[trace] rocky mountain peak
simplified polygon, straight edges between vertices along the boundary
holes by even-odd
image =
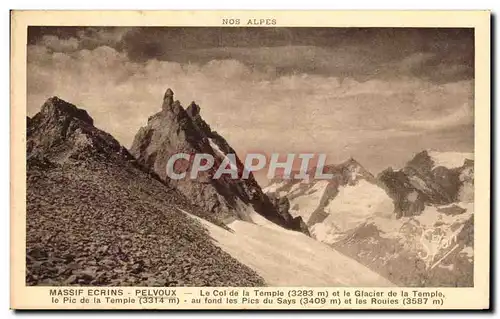
[[[378,178],[386,187],[389,193],[395,201],[396,211],[396,216],[406,216],[419,215],[423,210],[426,205],[445,205],[450,204],[458,200],[470,200],[469,192],[473,187],[473,181],[470,177],[473,170],[473,160],[467,158],[471,156],[467,153],[451,152],[441,152],[425,150],[418,153],[400,170],[396,171],[388,169],[379,174]]]
[[[146,126],[142,127],[135,136],[131,151],[140,164],[156,173],[166,182],[173,185],[195,204],[209,212],[224,218],[237,218],[245,220],[254,212],[281,226],[292,229],[301,230],[300,221],[285,218],[278,209],[262,191],[252,174],[248,179],[243,180],[230,178],[226,176],[216,179],[211,178],[216,169],[215,167],[194,178],[187,177],[179,180],[174,180],[167,176],[166,168],[168,160],[174,155],[179,153],[192,154],[209,154],[213,156],[217,164],[221,162],[228,153],[235,153],[225,139],[211,128],[202,118],[200,112],[200,106],[193,101],[185,111],[179,101],[174,101],[174,95],[172,89],[167,89],[164,96],[162,111],[150,117]],[[236,161],[239,168],[242,163],[236,154]]]
[[[349,159],[346,160],[346,163],[350,163],[360,165],[358,161],[356,160],[351,156],[350,155]]]
[[[173,98],[174,94],[174,93],[171,88],[167,88],[167,89],[164,95],[164,100],[166,97],[170,97]]]
[[[340,164],[346,167],[352,168],[353,169],[355,168],[360,169],[364,169],[364,167],[355,159],[351,156],[351,157],[342,163]]]
[[[54,119],[63,117],[76,119],[80,120],[89,125],[93,125],[94,121],[86,111],[82,109],[77,108],[76,106],[61,99],[55,96],[48,99],[43,105],[40,112],[45,118],[50,119]]]
[[[193,100],[186,110],[187,114],[192,118],[194,118],[198,116],[200,116],[200,109],[199,105],[197,105]]]
[[[166,111],[170,110],[173,105],[174,101],[174,95],[173,91],[169,88],[168,88],[165,93],[163,99],[163,106],[162,108],[165,112]]]
[[[85,157],[92,154],[101,156],[117,156],[129,160],[133,157],[109,134],[94,127],[94,121],[86,111],[78,107],[57,97],[50,97],[43,105],[40,112],[27,121],[27,148],[28,158],[41,156],[46,159],[58,162],[65,162],[69,159],[75,159]]]
[[[434,166],[434,162],[430,155],[428,150],[423,150],[415,155],[407,164],[406,167],[415,169],[419,171],[426,172],[430,172]]]
[[[31,118],[27,118],[26,221],[26,285],[59,286],[131,286],[247,286],[264,285],[263,279],[252,270],[232,257],[214,244],[206,229],[192,217],[197,216],[211,226],[227,228],[222,222],[209,213],[190,204],[180,192],[161,181],[153,172],[141,169],[130,154],[109,134],[93,126],[93,121],[86,111],[56,97],[47,100],[40,111]],[[115,269],[121,269],[118,276]]]
[[[173,91],[169,88],[168,88],[165,93],[164,95],[162,107],[162,112],[160,112],[160,115],[163,116],[167,115],[167,117],[174,116],[172,117],[177,118],[180,120],[186,117],[187,117],[187,115],[184,109],[181,104],[179,100],[174,100],[174,95]]]
[[[336,184],[342,184],[340,185],[349,184],[355,184],[359,179],[364,179],[370,182],[375,182],[375,177],[367,170],[356,160],[352,157],[351,157],[340,164],[336,164],[326,165],[323,171],[334,175],[333,181],[334,180]]]

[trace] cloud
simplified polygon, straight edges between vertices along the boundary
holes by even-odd
[[[335,47],[326,47],[293,45],[249,48],[243,47],[221,47],[187,50],[178,53],[170,52],[165,56],[170,60],[207,62],[213,59],[223,60],[234,59],[253,67],[257,67],[266,69],[272,68],[277,76],[301,73],[328,75],[334,75],[339,78],[350,78],[362,81],[373,79],[397,79],[407,77],[415,77],[424,78],[429,81],[443,83],[473,78],[473,67],[471,60],[459,61],[451,60],[441,53],[417,51],[408,55],[398,56],[386,54],[382,48],[373,48],[364,44]]]
[[[73,37],[66,39],[61,39],[56,36],[49,35],[45,35],[40,42],[40,45],[46,48],[56,52],[71,52],[77,50],[79,45],[79,40]]]
[[[124,37],[132,28],[124,27],[66,27],[36,26],[28,26],[28,45],[35,45],[44,46],[51,51],[56,52],[72,52],[81,49],[94,49],[100,46],[108,46],[121,51],[122,41]]]
[[[458,28],[452,29],[440,28],[255,28],[215,27],[211,28],[187,27],[28,27],[28,43],[44,45],[45,38],[58,39],[62,42],[71,42],[69,48],[73,49],[76,41],[78,49],[94,49],[100,46],[108,46],[125,53],[130,60],[136,62],[145,62],[153,59],[172,62],[204,64],[213,60],[236,60],[252,68],[258,67],[278,76],[304,73],[326,75],[333,75],[339,78],[353,78],[362,82],[370,79],[395,78],[413,76],[439,83],[473,79],[474,73],[474,29]],[[54,52],[67,52],[69,46],[52,46]]]
[[[142,61],[131,60],[127,52],[108,46],[99,46],[93,49],[73,50],[72,41],[51,39],[47,43],[28,46],[28,114],[33,116],[48,97],[56,95],[86,109],[94,119],[97,126],[111,133],[125,146],[129,147],[139,127],[145,125],[148,117],[160,110],[164,91],[169,87],[174,90],[176,99],[187,105],[193,100],[200,104],[202,115],[212,127],[226,137],[236,150],[243,153],[253,150],[269,152],[328,152],[334,160],[354,154],[366,157],[371,145],[390,145],[391,141],[397,141],[425,136],[431,131],[455,125],[473,123],[473,113],[457,113],[456,105],[471,105],[473,86],[471,79],[441,84],[408,74],[397,78],[381,77],[363,80],[330,72],[326,74],[300,72],[279,74],[272,63],[265,63],[268,55],[263,55],[261,64],[252,66],[237,59],[217,59],[204,62],[183,63],[153,59]],[[295,48],[288,58],[282,53],[282,66],[297,64],[304,48]],[[409,57],[404,63],[409,67],[426,61],[429,57]],[[352,60],[347,57],[328,57],[333,65]],[[390,151],[379,161],[386,165],[391,163]],[[280,49],[268,54],[278,61],[279,54],[275,56]],[[433,147],[439,146],[440,138],[434,138]],[[64,52],[54,52],[57,43]],[[461,134],[458,130],[452,134],[459,140]],[[404,147],[404,143],[398,143],[399,147]]]
[[[452,112],[446,115],[436,118],[427,119],[423,120],[415,120],[407,121],[404,123],[415,128],[429,130],[436,130],[447,129],[447,128],[465,125],[474,125],[474,117],[473,110],[472,106],[468,103],[464,103]]]

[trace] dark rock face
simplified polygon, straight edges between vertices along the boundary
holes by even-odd
[[[198,222],[180,210],[186,211],[223,227],[223,223],[210,214],[192,205],[180,192],[162,182],[156,175],[141,168],[127,151],[110,135],[94,127],[92,118],[84,111],[71,104],[53,97],[45,103],[41,111],[28,121],[27,156],[27,182],[26,285],[59,286],[63,285],[94,286],[262,286],[265,282],[254,271],[237,261],[214,244],[209,234]]]
[[[290,203],[287,197],[280,197],[275,194],[269,194],[268,196],[273,206],[277,208],[279,214],[286,220],[287,224],[292,225],[291,229],[296,229],[300,231],[309,236],[310,234],[307,226],[304,222],[301,217],[294,217],[289,213],[290,207]]]
[[[162,111],[150,117],[146,126],[141,128],[135,137],[131,151],[140,164],[152,169],[164,181],[174,186],[195,204],[201,207],[209,213],[228,219],[233,218],[248,219],[247,211],[249,207],[272,222],[289,229],[301,230],[300,222],[293,221],[290,215],[282,215],[269,199],[262,191],[252,174],[246,179],[232,179],[227,174],[215,179],[211,178],[227,154],[237,154],[234,150],[221,135],[214,131],[210,127],[202,118],[200,114],[200,107],[193,101],[185,111],[178,101],[174,101],[172,90],[168,89],[165,94]],[[200,173],[196,179],[185,178],[178,180],[170,179],[167,175],[167,163],[171,156],[178,153],[195,154],[203,153],[212,155],[216,161],[214,167],[209,171]],[[240,169],[244,166],[236,155],[236,165]]]
[[[27,122],[27,147],[28,161],[31,157],[42,156],[56,162],[63,162],[69,159],[77,159],[87,157],[99,157],[103,158],[112,157],[123,157],[129,160],[133,160],[133,158],[124,147],[109,134],[97,129],[93,125],[93,120],[86,111],[56,97],[52,97],[46,101],[42,107],[40,112]]]
[[[463,214],[466,210],[454,204],[448,207],[440,208],[437,209],[438,212],[444,213],[444,214],[453,216]]]
[[[459,180],[461,184],[460,188],[458,192],[458,200],[466,202],[474,202],[474,161],[470,160],[466,160],[463,166],[458,169],[459,175]]]
[[[407,175],[402,171],[394,171],[390,168],[383,171],[378,177],[393,200],[395,205],[395,213],[397,218],[408,216],[419,215],[423,210],[425,206],[425,197],[422,193],[417,191],[413,188]]]
[[[467,192],[463,187],[471,187],[472,182],[470,176],[473,176],[473,161],[466,160],[463,166],[456,168],[449,168],[442,166],[436,166],[427,151],[422,151],[409,161],[403,169],[396,171],[389,168],[380,173],[377,178],[385,187],[387,191],[394,201],[396,209],[395,213],[397,217],[419,215],[423,210],[426,204],[441,205],[450,204],[460,199],[462,192]]]
[[[456,194],[459,187],[457,170],[452,170],[442,166],[434,167],[434,163],[427,151],[422,151],[415,156],[411,161],[409,161],[403,171],[410,178],[412,186],[427,196],[429,202],[435,204],[447,204],[453,202],[456,198]],[[419,182],[420,180],[424,183]]]

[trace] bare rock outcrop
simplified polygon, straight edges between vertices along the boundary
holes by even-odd
[[[391,168],[386,169],[378,175],[378,179],[386,188],[390,196],[394,199],[397,217],[419,215],[424,209],[426,205],[446,205],[458,201],[472,201],[474,167],[473,160],[465,159],[460,166],[438,162],[428,151],[422,151],[414,156],[402,169],[396,171]]]
[[[299,223],[289,216],[283,216],[263,192],[251,173],[248,179],[235,179],[223,174],[220,178],[212,178],[215,171],[228,154],[235,154],[236,164],[241,173],[243,165],[233,149],[221,135],[211,129],[201,116],[200,106],[193,102],[185,110],[178,101],[174,100],[174,95],[171,89],[166,90],[161,111],[149,117],[147,125],[141,128],[136,135],[130,151],[140,164],[154,171],[161,179],[175,187],[196,205],[201,207],[207,212],[228,220],[235,218],[246,220],[250,220],[250,215],[254,212],[279,225],[286,228],[301,231],[302,229]],[[200,173],[196,178],[171,179],[167,174],[167,163],[170,157],[178,153],[193,154],[211,154],[215,159],[215,164],[213,168],[205,172]]]

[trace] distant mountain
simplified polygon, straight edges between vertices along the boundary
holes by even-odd
[[[251,222],[253,214],[258,214],[278,225],[290,229],[308,233],[307,228],[300,217],[293,217],[285,210],[279,209],[262,191],[252,174],[246,179],[233,179],[227,175],[223,175],[219,178],[212,178],[216,168],[223,162],[227,154],[237,154],[234,150],[221,135],[211,129],[209,125],[201,118],[199,106],[193,102],[185,110],[178,101],[174,101],[174,92],[169,88],[165,94],[161,111],[150,117],[146,126],[141,128],[135,137],[131,151],[140,164],[158,174],[162,180],[174,186],[195,204],[212,213],[228,221],[234,218]],[[167,162],[173,155],[178,153],[195,154],[204,153],[212,155],[216,160],[216,164],[213,169],[195,179],[186,178],[179,180],[170,179],[166,173]],[[237,167],[241,168],[243,164],[236,155]]]
[[[333,244],[336,249],[361,262],[399,285],[422,286],[473,286],[474,226],[474,170],[473,153],[422,151],[414,156],[401,170],[395,171],[389,169],[379,174],[378,178],[394,202],[394,215],[391,219],[376,217],[369,219],[351,231],[350,235]]]
[[[360,164],[352,158],[340,164],[324,166],[323,173],[333,174],[333,178],[329,180],[318,180],[312,179],[300,180],[296,179],[288,180],[282,180],[276,179],[263,190],[268,194],[288,198],[290,205],[290,213],[295,216],[301,216],[307,224],[313,237],[323,242],[332,243],[346,235],[347,232],[360,223],[364,222],[366,218],[378,214],[392,215],[393,207],[393,201],[386,193],[374,176],[370,173]],[[310,173],[314,172],[317,168],[313,168]]]
[[[181,211],[187,211],[213,223],[223,230],[228,228],[210,214],[194,206],[178,191],[162,182],[154,173],[146,171],[138,165],[132,155],[111,136],[93,126],[93,119],[83,110],[54,96],[48,100],[34,117],[27,119],[27,185],[26,284],[30,285],[187,286],[264,286],[264,280],[254,271],[239,262],[214,244],[205,228]]]
[[[347,236],[332,244],[335,249],[356,260],[400,286],[437,287],[473,287],[474,243],[474,210],[473,203],[458,202],[450,205],[432,206],[427,206],[419,216],[403,217],[399,219],[378,217],[370,218],[350,231]]]
[[[437,205],[447,205],[459,200],[463,200],[472,199],[467,197],[473,196],[473,158],[472,154],[466,153],[444,153],[429,151],[423,151],[415,155],[413,159],[409,161],[403,169],[394,172],[391,167],[379,174],[378,179],[387,187],[388,192],[395,202],[396,213],[397,217],[419,215],[424,209],[426,204]]]
[[[307,224],[313,238],[328,244],[399,285],[406,286],[473,286],[473,201],[474,165],[471,154],[453,153],[442,153],[423,151],[410,160],[404,168],[397,171],[388,168],[376,178],[354,159],[338,164],[325,167],[325,172],[334,173],[334,178],[330,180],[273,180],[264,190],[267,194],[289,199],[290,211],[293,216],[301,216]]]

